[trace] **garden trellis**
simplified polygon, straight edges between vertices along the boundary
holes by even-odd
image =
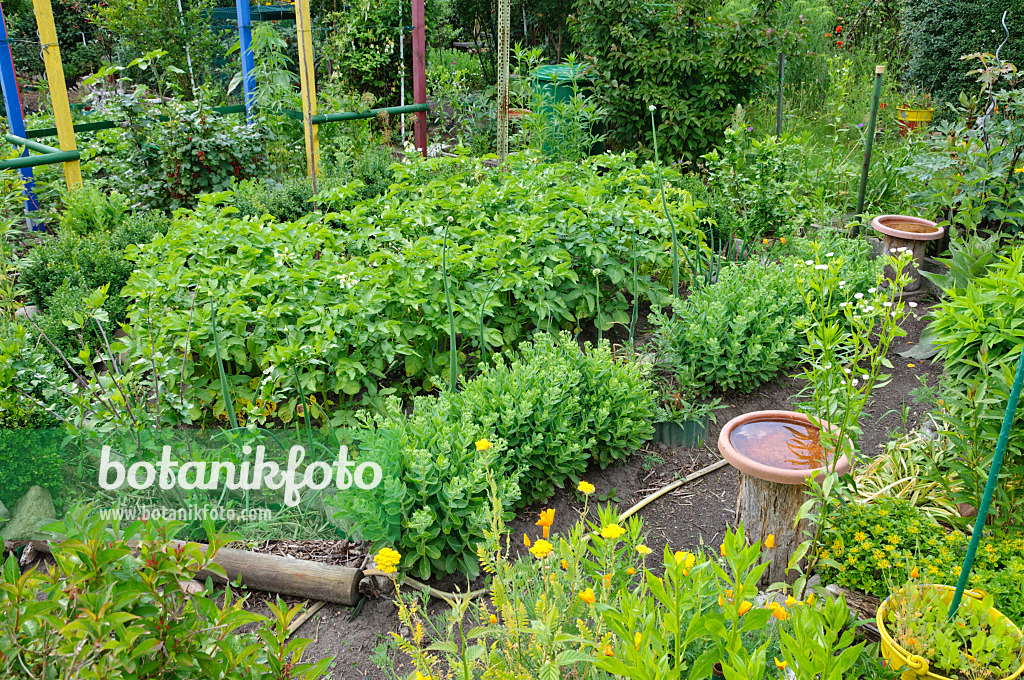
[[[426,157],[427,153],[426,111],[430,108],[426,101],[425,17],[424,0],[411,0],[411,27],[399,26],[401,33],[411,29],[412,38],[413,104],[397,106],[366,110],[318,114],[309,0],[296,0],[294,6],[249,6],[248,0],[236,0],[235,8],[215,8],[213,16],[233,17],[237,21],[243,78],[243,105],[213,108],[219,114],[244,113],[251,124],[255,103],[255,67],[251,29],[253,20],[275,20],[295,18],[298,41],[302,111],[285,110],[280,113],[303,121],[308,175],[315,180],[319,163],[318,125],[327,123],[373,118],[381,114],[394,115],[417,114],[414,141],[417,149]],[[0,77],[10,130],[4,139],[23,148],[19,158],[0,162],[0,169],[18,169],[25,184],[25,206],[28,213],[38,210],[38,200],[34,192],[33,166],[60,163],[64,165],[65,180],[69,190],[82,183],[75,133],[119,127],[119,121],[100,121],[78,124],[73,123],[50,0],[33,0],[42,56],[45,63],[55,123],[53,128],[26,130],[15,71],[2,8],[0,4],[0,41],[8,44],[8,50],[0,49]],[[31,140],[58,136],[59,149]],[[29,156],[29,149],[40,155]]]

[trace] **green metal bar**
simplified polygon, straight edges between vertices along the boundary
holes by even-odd
[[[1024,348],[1022,348],[1021,356],[1018,362],[1014,381],[1005,413],[981,505],[978,510],[977,518],[947,618],[952,621],[958,610],[963,593],[966,587],[977,549],[980,542],[1007,446],[1009,434],[1012,427],[1024,382]]]
[[[429,105],[425,103],[402,106],[398,106],[375,109],[359,112],[342,112],[316,115],[312,117],[312,123],[317,124],[372,118],[383,112],[390,116],[397,115],[404,113],[413,113],[429,110]]]
[[[857,236],[860,232],[860,222],[863,211],[873,143],[881,92],[882,76],[885,69],[884,65],[877,65],[875,71],[875,79],[867,132],[865,138],[864,156],[855,214],[857,221],[852,230],[852,235]]]
[[[4,170],[9,169],[16,169],[68,162],[80,159],[80,152],[76,150],[74,151],[61,151],[51,154],[44,154],[36,156],[26,156],[4,161],[0,161],[0,169]]]
[[[6,140],[18,146],[24,146],[32,150],[45,154],[60,153],[62,150],[36,142],[8,133],[4,135]]]

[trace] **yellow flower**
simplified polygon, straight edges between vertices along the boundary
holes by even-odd
[[[637,632],[634,636],[634,646],[638,649],[639,649],[641,641],[642,641],[642,637],[641,633]]]
[[[542,559],[550,554],[553,550],[553,545],[549,542],[543,539],[541,539],[536,541],[529,551],[538,559]]]
[[[432,680],[432,676],[428,675],[424,675],[417,671],[415,680]]]
[[[866,533],[859,531],[855,533],[854,538],[857,542],[862,543],[866,541]]]
[[[475,444],[477,451],[485,451],[492,448],[492,444],[486,439],[482,439],[475,442]]]
[[[651,554],[652,550],[644,544],[640,544],[636,546],[636,551],[642,556],[646,556]]]
[[[401,559],[401,554],[390,548],[383,548],[374,558],[375,565],[378,570],[386,574],[396,573],[398,565]]]
[[[746,614],[752,607],[752,603],[748,601],[743,601],[739,607],[738,614],[742,615]]]
[[[791,607],[798,601],[791,595],[790,594],[787,598],[785,603],[787,607]]]
[[[684,570],[689,570],[695,563],[695,556],[688,552],[679,551],[674,554],[675,563],[684,565]]]
[[[608,540],[613,540],[617,539],[625,533],[625,529],[614,523],[606,526],[600,532],[601,537]]]
[[[635,575],[636,572],[635,568],[631,567],[629,567],[626,572],[629,575]]]
[[[720,545],[720,552],[722,556],[725,556],[726,554],[726,549],[724,543]]]
[[[781,244],[785,245],[786,243],[786,239],[787,238],[783,237],[780,240]]]
[[[762,241],[763,245],[768,245],[768,240],[767,238],[763,238]]]
[[[594,485],[590,483],[585,481],[581,481],[578,486],[578,490],[587,495],[594,493],[595,489]]]
[[[775,543],[775,538],[774,534],[769,534],[766,538],[764,542],[764,546],[769,549],[774,547]]]
[[[550,528],[553,523],[553,519],[555,511],[554,509],[546,509],[540,512],[540,519],[536,522],[536,526],[541,526],[543,530],[543,538],[549,538],[550,532]]]
[[[588,604],[594,604],[596,601],[596,597],[594,591],[590,587],[578,593],[579,598]]]
[[[524,534],[523,538],[524,546],[528,548],[530,547],[532,543],[528,535]]]
[[[777,657],[773,657],[777,669],[782,670],[786,669],[789,663],[785,661],[780,661]]]
[[[908,363],[907,366],[909,368],[913,368],[917,366],[913,363]]]
[[[919,570],[917,566],[913,567],[910,573],[910,577],[914,579],[918,578],[919,576]]]
[[[490,623],[493,625],[493,624],[497,624],[498,620],[496,616],[492,613],[489,618]]]
[[[810,592],[805,602],[809,605],[813,604],[815,597],[815,596],[814,591]]]
[[[610,644],[605,646],[603,652],[605,656],[610,657],[614,656],[614,653],[612,648]]]
[[[1015,168],[1014,173],[1019,173],[1024,172],[1024,167],[1019,167],[1021,168]]]
[[[568,570],[569,566],[567,561],[564,559],[562,560],[561,561],[561,566],[564,570]]]

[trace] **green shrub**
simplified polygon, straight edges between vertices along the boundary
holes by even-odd
[[[780,265],[749,262],[724,268],[715,284],[697,291],[684,301],[675,303],[671,318],[655,313],[655,323],[658,327],[657,340],[663,359],[677,374],[680,385],[690,386],[699,393],[706,394],[717,388],[748,392],[771,379],[794,360],[801,341],[797,328],[803,305],[799,293],[793,286],[791,273]]]
[[[933,310],[928,332],[944,364],[945,378],[941,389],[946,406],[939,417],[944,423],[943,432],[956,453],[947,465],[932,471],[937,479],[945,485],[956,501],[979,507],[1004,417],[1017,365],[1024,347],[1024,300],[1019,293],[1024,287],[1024,245],[1017,245],[1008,255],[989,265],[985,273],[966,282],[965,287],[950,289],[948,298]],[[1019,406],[1010,429],[1005,458],[991,509],[992,521],[1009,526],[1024,523],[1024,408]]]
[[[778,44],[761,5],[754,11],[719,16],[720,4],[704,0],[691,0],[669,5],[654,5],[626,0],[577,0],[574,31],[583,53],[592,60],[596,94],[608,111],[609,134],[626,149],[639,144],[651,150],[653,146],[649,105],[655,105],[662,158],[694,160],[717,145],[735,105],[745,102],[778,52]]]
[[[403,554],[403,567],[418,578],[450,574],[458,570],[466,574],[478,574],[477,548],[494,512],[489,499],[489,474],[498,479],[499,497],[514,503],[519,494],[516,474],[500,475],[502,442],[494,440],[494,446],[480,450],[475,443],[493,435],[456,408],[445,393],[436,398],[424,397],[415,400],[413,416],[406,418],[398,401],[390,401],[391,416],[377,420],[378,428],[360,448],[360,460],[377,461],[384,473],[382,484],[369,492],[350,488],[331,502],[339,511],[336,517],[363,539],[373,541],[375,546],[390,545]]]
[[[234,185],[235,205],[243,216],[256,217],[270,215],[283,222],[291,222],[312,211],[313,188],[311,179],[304,177],[295,177],[278,182],[270,180],[244,180]]]
[[[510,453],[504,470],[520,472],[521,506],[545,500],[568,480],[575,481],[592,459],[603,468],[633,453],[652,435],[655,400],[647,369],[640,363],[615,360],[607,343],[581,350],[568,333],[557,336],[542,334],[520,345],[516,356],[505,362],[499,356],[495,365],[464,384],[461,392],[450,398],[475,421],[504,441]]]
[[[72,289],[93,290],[104,285],[109,285],[109,298],[105,306],[112,325],[126,320],[127,301],[118,295],[132,273],[133,265],[125,259],[124,251],[129,245],[146,243],[167,229],[167,218],[157,213],[143,213],[130,216],[110,232],[97,232],[89,235],[63,234],[58,238],[50,238],[32,249],[22,265],[21,280],[34,304],[44,311],[53,305],[52,299],[63,286],[65,290],[61,298],[61,304],[66,307],[69,302],[67,291]]]
[[[772,249],[770,253],[785,255],[779,262],[750,260],[722,268],[717,283],[695,291],[685,300],[675,302],[671,317],[655,310],[652,319],[657,329],[655,337],[661,361],[677,374],[680,385],[704,396],[716,389],[747,392],[772,379],[795,359],[804,340],[798,326],[806,305],[793,283],[792,266],[813,256],[809,240],[794,238],[785,245]],[[839,257],[843,259],[844,287],[832,300],[834,305],[851,300],[853,295],[874,285],[879,264],[868,257],[869,247],[865,243],[823,233],[819,237],[827,257]]]
[[[128,209],[127,199],[115,191],[108,194],[94,184],[88,183],[62,193],[64,209],[60,216],[59,225],[61,235],[87,236],[97,233],[111,232],[123,223]]]
[[[17,403],[6,403],[0,414],[0,503],[9,508],[32,486],[36,485],[47,489],[58,504],[63,488],[63,458],[61,454],[61,443],[64,433],[58,428],[58,420],[31,402],[21,401]]]
[[[652,434],[655,400],[645,364],[615,359],[607,343],[583,349],[568,335],[539,334],[508,361],[499,357],[495,365],[462,385],[462,391],[415,399],[413,415],[407,419],[392,402],[393,416],[377,424],[393,432],[373,434],[360,456],[378,462],[384,471],[384,483],[373,492],[346,491],[333,502],[340,507],[338,518],[348,523],[361,538],[397,547],[415,574],[425,577],[447,574],[458,568],[469,574],[478,571],[476,548],[490,522],[487,473],[500,480],[498,496],[504,508],[517,508],[547,499],[568,480],[576,481],[592,460],[604,467],[633,453]],[[481,450],[474,443],[485,439],[495,446]]]
[[[1024,14],[1024,1],[995,2],[991,0],[922,0],[902,3],[903,40],[909,45],[910,57],[908,76],[910,82],[928,90],[944,100],[955,101],[962,90],[971,95],[978,93],[979,84],[967,73],[975,67],[969,62],[960,60],[963,55],[979,52],[994,53],[1007,36],[1000,22],[1004,10],[1010,10],[1006,20],[1011,29],[1010,38],[1000,52],[1001,59],[1019,64],[1024,56],[1024,37],[1012,27]]]
[[[283,678],[314,680],[325,673],[333,658],[310,664],[300,662],[309,640],[289,638],[288,626],[301,612],[301,606],[290,608],[281,601],[269,604],[271,619],[245,610],[246,599],[238,599],[231,588],[216,592],[209,579],[198,595],[180,586],[205,570],[224,575],[213,559],[226,540],[221,536],[211,536],[209,548],[174,542],[183,524],[154,521],[110,525],[83,507],[69,512],[59,530],[66,540],[53,543],[53,563],[45,570],[32,570],[23,576],[12,553],[0,571],[0,610],[17,614],[0,617],[0,674],[4,677],[98,677],[138,680],[173,677],[182,680],[273,680]],[[253,626],[249,631],[239,632],[243,626]]]

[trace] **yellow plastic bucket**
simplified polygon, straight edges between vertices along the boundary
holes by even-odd
[[[934,108],[922,109],[915,109],[903,107],[897,107],[898,119],[902,121],[923,122],[931,121],[933,117]]]
[[[897,669],[906,667],[901,676],[901,680],[952,680],[944,676],[930,672],[928,660],[913,654],[903,648],[894,641],[887,631],[885,623],[885,616],[892,596],[900,594],[901,590],[887,598],[877,609],[876,624],[881,634],[881,651],[889,666]],[[920,587],[945,591],[943,598],[947,605],[951,603],[956,588],[943,585],[924,585]],[[1014,673],[1000,680],[1014,680],[1024,674],[1024,664]],[[963,594],[980,601],[985,596],[978,591],[970,590]],[[989,616],[994,619],[1006,618],[995,608],[989,610]],[[1009,621],[1010,628],[1020,636],[1024,637],[1020,629]]]

